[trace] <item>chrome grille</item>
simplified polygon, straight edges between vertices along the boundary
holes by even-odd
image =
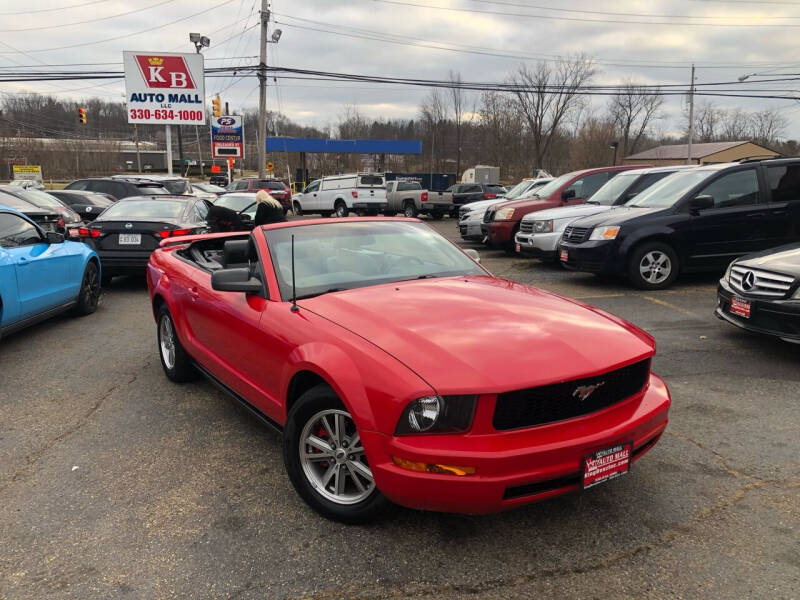
[[[463,220],[470,211],[470,209],[465,206],[461,206],[459,209],[459,220]]]
[[[567,226],[564,231],[562,238],[565,241],[575,243],[580,243],[586,240],[590,231],[590,228]]]
[[[733,289],[745,295],[775,298],[782,298],[787,297],[795,278],[741,265],[733,265],[730,276],[730,282]]]
[[[522,233],[532,233],[533,231],[533,222],[531,221],[527,221],[527,223],[524,219],[520,224],[520,230],[518,230]]]

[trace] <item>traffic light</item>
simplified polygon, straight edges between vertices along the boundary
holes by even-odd
[[[78,110],[79,121],[82,125],[87,123],[86,110],[84,107],[79,107]]]
[[[221,100],[219,96],[215,96],[217,97],[212,98],[212,112],[214,117],[218,117],[222,116]]]

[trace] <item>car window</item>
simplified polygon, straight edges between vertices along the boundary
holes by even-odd
[[[209,210],[207,204],[204,202],[197,202],[194,207],[194,211],[195,221],[205,221]]]
[[[67,185],[64,189],[85,190],[87,189],[88,182],[87,180],[76,180]]]
[[[489,191],[495,193],[506,193],[506,189],[502,186],[498,184],[490,184],[487,186]]]
[[[5,213],[0,213],[0,247],[7,248],[11,248],[32,245],[42,242],[41,236],[37,228],[27,221],[16,215]]]
[[[54,196],[60,200],[64,203],[70,206],[77,204],[82,204],[84,199],[84,195],[77,195],[59,191],[51,191],[50,194]],[[84,203],[90,203],[89,201]]]
[[[103,220],[123,219],[174,218],[178,218],[183,214],[185,207],[185,203],[181,201],[138,199],[136,200],[126,200],[116,203],[105,211],[102,216]]]
[[[782,202],[791,201],[800,202],[800,164],[788,164],[790,165],[773,166],[767,168],[767,175],[770,187],[772,191],[772,200],[775,202]]]
[[[185,195],[191,193],[191,186],[187,180],[176,180],[172,181],[166,180],[168,181],[163,181],[163,186],[168,190],[170,194],[177,195]]]
[[[723,175],[699,191],[697,195],[709,195],[713,197],[714,203],[714,208],[720,208],[734,206],[741,206],[759,203],[759,187],[757,174],[754,168]]]
[[[575,190],[575,198],[589,198],[603,186],[608,180],[608,175],[607,171],[602,173],[594,173],[581,178],[572,183],[566,190]]]
[[[483,191],[482,187],[479,185],[471,185],[466,191],[466,193],[482,193]]]
[[[240,180],[241,181],[236,182],[234,189],[235,190],[239,191],[248,189],[249,185],[249,182]]]
[[[279,190],[283,190],[287,187],[281,181],[273,180],[259,180],[257,187],[260,189]]]
[[[361,176],[360,179],[359,185],[364,186],[384,186],[384,179],[380,176],[376,176],[370,175],[368,176]]]
[[[230,209],[239,212],[254,206],[256,202],[255,196],[251,194],[240,194],[232,193],[221,196],[216,200],[215,205]]]
[[[673,173],[673,171],[661,171],[663,172],[649,173],[638,178],[638,180],[627,190],[626,194],[629,199],[632,195],[637,194],[669,175]],[[616,179],[623,175],[619,175]]]
[[[315,192],[319,189],[320,185],[320,181],[318,180],[311,183],[305,188],[304,193]]]

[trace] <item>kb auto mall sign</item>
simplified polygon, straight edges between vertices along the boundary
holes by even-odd
[[[128,114],[128,123],[175,125],[187,124],[194,125],[205,124],[204,95],[204,63],[202,54],[150,53],[124,51],[123,56]]]

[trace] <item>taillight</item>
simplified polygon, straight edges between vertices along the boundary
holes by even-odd
[[[191,233],[193,229],[185,229],[163,230],[158,232],[158,236],[164,239],[171,237],[183,236]]]
[[[495,193],[484,193],[484,199],[493,199],[497,198],[497,194]]]
[[[358,198],[358,191],[356,190],[351,190],[351,194],[353,198]]]
[[[60,228],[64,228],[66,223],[64,217],[62,216],[58,219],[57,223],[57,227]]]
[[[427,191],[423,191],[421,194],[421,202],[427,202],[428,198],[428,193]]]
[[[101,234],[100,230],[94,229],[84,228],[82,227],[78,229],[78,235],[81,237],[87,237],[98,238]]]

